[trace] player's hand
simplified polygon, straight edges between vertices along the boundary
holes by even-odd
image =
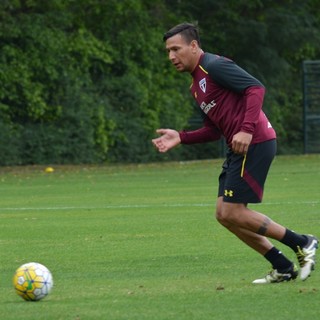
[[[232,151],[238,154],[246,154],[248,150],[250,144],[252,140],[252,134],[251,134],[244,132],[239,132],[233,136],[232,143]]]
[[[159,137],[152,140],[152,142],[159,152],[167,152],[167,151],[181,143],[180,136],[178,132],[178,131],[170,129],[159,129],[155,131],[162,136]]]

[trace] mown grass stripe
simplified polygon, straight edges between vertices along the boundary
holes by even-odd
[[[177,207],[209,207],[214,206],[214,203],[178,203],[174,204],[139,204],[117,205],[95,206],[68,206],[58,207],[60,206],[54,207],[12,207],[0,208],[0,211],[31,211],[38,210],[36,211],[64,210],[84,210],[107,209],[124,209],[129,208],[127,209],[134,208],[161,208],[161,207],[165,208],[172,207],[172,208]],[[320,204],[320,201],[288,201],[286,202],[267,202],[261,204],[263,205],[316,205]]]

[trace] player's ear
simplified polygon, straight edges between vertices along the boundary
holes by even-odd
[[[190,45],[192,49],[192,51],[194,51],[198,50],[199,46],[198,42],[196,41],[198,40],[192,40],[190,44]]]

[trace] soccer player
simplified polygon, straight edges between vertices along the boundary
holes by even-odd
[[[273,221],[267,216],[248,208],[248,203],[258,203],[262,201],[264,184],[272,161],[276,152],[276,134],[262,109],[265,89],[261,82],[244,70],[231,60],[219,55],[205,52],[201,49],[198,29],[196,25],[189,23],[182,23],[169,30],[163,37],[169,59],[178,72],[189,72],[192,77],[191,92],[204,116],[204,125],[200,129],[192,131],[179,131],[171,129],[157,129],[159,136],[151,141],[160,152],[165,152],[180,144],[189,144],[202,143],[217,140],[224,136],[229,147],[219,180],[219,187],[216,208],[216,217],[219,223],[235,235],[247,245],[262,255],[272,266],[272,271],[262,278],[254,280],[255,284],[274,283],[292,280],[298,277],[298,268],[280,251],[267,238],[275,239],[288,246],[295,252],[300,266],[300,278],[306,281],[315,265],[315,256],[318,245],[318,240],[315,236],[298,234]]]

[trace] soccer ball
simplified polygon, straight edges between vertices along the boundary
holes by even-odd
[[[42,299],[47,296],[50,292],[52,288],[53,284],[53,279],[50,271],[43,265],[39,263],[34,262],[30,262],[19,267],[16,271],[13,278],[13,283],[16,293],[20,296],[25,300],[30,301],[38,301]]]

